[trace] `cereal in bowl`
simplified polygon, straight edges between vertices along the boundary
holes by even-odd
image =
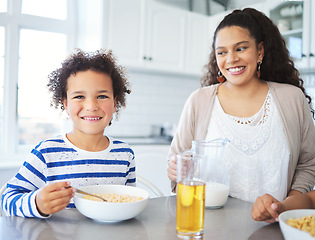
[[[287,224],[300,230],[308,232],[314,237],[315,237],[315,220],[313,215],[309,215],[311,216],[307,216],[300,218],[292,219],[291,217],[287,222]]]
[[[106,202],[116,203],[133,202],[139,201],[143,199],[142,197],[139,197],[123,194],[109,193],[105,194],[98,194],[94,193],[94,195],[96,195],[106,199],[108,201]],[[102,201],[101,199],[91,196],[86,195],[82,198],[96,201]]]

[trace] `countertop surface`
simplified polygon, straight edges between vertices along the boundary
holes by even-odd
[[[163,136],[149,136],[145,137],[135,136],[128,136],[130,137],[124,136],[118,136],[113,138],[124,141],[130,145],[170,145],[171,143],[172,138],[171,137]]]
[[[31,218],[27,219],[19,217],[0,217],[0,239],[10,240],[19,239],[35,240],[77,239],[75,240],[88,239],[94,240],[103,239],[109,239],[118,240],[126,239],[130,240],[134,239],[141,240],[166,240],[179,239],[176,235],[176,196],[149,199],[148,204],[144,211],[135,218],[121,222],[111,223],[103,223],[94,221],[83,216],[75,209],[64,210],[55,214],[50,219],[37,219]],[[240,240],[244,239],[257,240],[263,239],[284,240],[278,223],[270,224],[263,222],[257,222],[251,219],[251,208],[252,204],[237,199],[229,198],[226,204],[223,208],[215,210],[206,209],[205,214],[205,222],[204,239],[218,240],[222,239],[233,240]]]

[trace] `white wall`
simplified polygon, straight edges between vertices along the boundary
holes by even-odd
[[[126,108],[121,110],[118,121],[114,121],[112,126],[107,129],[108,134],[116,136],[148,136],[151,132],[151,125],[162,125],[166,122],[173,123],[177,123],[186,100],[191,93],[201,85],[198,77],[193,77],[169,75],[158,73],[150,73],[130,72],[129,82],[130,81],[132,90],[131,94],[127,96],[127,101]]]

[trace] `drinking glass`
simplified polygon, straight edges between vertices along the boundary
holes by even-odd
[[[187,239],[203,239],[205,204],[205,182],[206,172],[204,166],[206,162],[205,156],[196,153],[191,150],[186,150],[177,155],[177,201],[176,224],[177,237]]]

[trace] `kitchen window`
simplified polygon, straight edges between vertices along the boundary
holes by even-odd
[[[6,12],[7,10],[7,0],[0,0],[0,12]]]
[[[23,1],[22,8],[22,14],[26,14],[56,19],[65,20],[67,19],[67,1],[65,0],[21,0]]]
[[[1,27],[0,25],[0,136],[2,136],[2,129],[3,107],[3,100],[4,82],[4,44],[5,36],[4,27]],[[2,145],[2,137],[0,137],[0,145]]]
[[[75,26],[74,15],[76,0],[0,0],[0,160],[16,160],[19,154],[29,150],[45,138],[54,136],[62,131],[64,117],[59,111],[50,106],[50,95],[47,88],[48,78],[48,74],[60,66],[60,63],[73,48],[74,44],[73,39]]]
[[[18,128],[18,145],[33,145],[38,143],[42,140],[57,134],[62,127],[60,111],[56,110],[50,106],[50,95],[47,88],[47,78],[48,74],[58,67],[65,55],[66,51],[66,35],[64,34],[25,29],[20,30],[20,38],[19,61],[18,66],[19,70],[18,75],[18,92],[17,96],[18,102],[17,110]]]

